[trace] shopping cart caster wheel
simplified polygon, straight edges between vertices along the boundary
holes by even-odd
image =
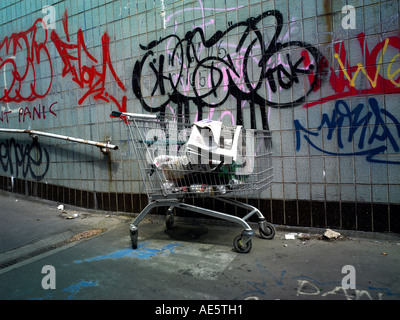
[[[138,245],[138,231],[131,231],[130,233],[131,243],[132,249],[137,249]]]
[[[174,224],[174,217],[170,215],[167,215],[166,220],[166,225],[167,229],[169,229],[173,228]]]
[[[259,228],[259,232],[260,236],[264,239],[269,239],[269,240],[274,238],[275,234],[275,228],[272,224],[268,223],[264,223],[264,226]]]
[[[235,238],[233,243],[234,245],[235,250],[240,253],[249,253],[252,247],[252,243],[251,239],[246,243],[245,244],[242,240],[242,236],[240,235]]]

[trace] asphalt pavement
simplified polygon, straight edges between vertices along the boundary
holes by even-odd
[[[211,301],[272,300],[400,300],[400,237],[396,234],[361,233],[337,230],[342,235],[334,240],[327,240],[321,235],[324,230],[306,228],[298,229],[276,226],[277,231],[273,240],[265,240],[258,236],[258,229],[252,240],[252,250],[246,254],[235,252],[232,241],[242,230],[235,225],[203,219],[191,220],[178,218],[172,230],[165,227],[165,217],[149,216],[139,226],[138,248],[134,250],[130,247],[129,224],[133,218],[122,214],[79,209],[65,206],[64,210],[57,209],[59,204],[30,198],[26,198],[3,192],[0,196],[0,300],[147,300],[160,301],[189,300]],[[168,314],[168,310],[161,304],[151,312]],[[184,312],[183,308],[174,311]]]

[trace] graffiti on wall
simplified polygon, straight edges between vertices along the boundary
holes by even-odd
[[[13,102],[18,103],[43,98],[50,92],[53,76],[53,69],[49,50],[47,46],[49,38],[48,31],[40,26],[45,23],[42,18],[38,18],[31,27],[24,31],[13,33],[10,37],[6,36],[0,43],[0,87],[4,88],[0,93],[0,102]],[[37,77],[40,73],[40,85]],[[41,72],[39,73],[39,67]]]
[[[55,102],[47,106],[40,103],[36,106],[30,107],[31,106],[22,107],[17,109],[18,117],[18,121],[19,123],[31,120],[33,121],[38,120],[45,119],[50,116],[53,117],[57,117],[56,110],[52,109],[59,103]],[[14,111],[8,110],[10,111],[1,111],[0,116],[0,123],[9,123],[8,115]]]
[[[135,62],[132,77],[133,90],[145,111],[165,113],[168,108],[179,115],[190,116],[190,105],[196,105],[197,111],[196,120],[205,116],[212,117],[214,109],[228,106],[235,113],[232,117],[238,125],[244,124],[244,105],[248,105],[251,128],[257,128],[257,118],[261,115],[263,129],[269,129],[267,107],[277,108],[310,107],[336,100],[332,113],[326,112],[322,115],[321,123],[317,130],[309,130],[298,120],[293,120],[296,133],[296,150],[306,143],[323,154],[345,156],[365,156],[367,161],[377,163],[399,164],[399,161],[378,157],[388,151],[399,152],[400,138],[399,123],[396,116],[378,104],[376,99],[370,98],[367,105],[359,104],[352,112],[344,98],[361,95],[400,93],[400,76],[399,59],[400,41],[398,36],[388,36],[372,46],[363,32],[356,37],[358,45],[351,52],[359,51],[360,62],[350,64],[350,59],[344,41],[335,41],[332,64],[311,44],[298,41],[285,41],[289,36],[283,34],[283,16],[278,10],[269,10],[259,15],[237,23],[229,22],[227,30],[219,30],[209,37],[205,35],[205,25],[195,27],[179,38],[176,25],[173,33],[147,44],[139,44],[144,56]],[[338,142],[335,150],[328,150],[316,142],[321,140],[322,132],[327,132],[325,139]],[[324,81],[333,93],[324,96],[308,98],[312,93],[320,94],[319,90]],[[275,25],[274,32],[268,36],[262,28]],[[355,150],[348,151],[349,147],[355,141]]]
[[[217,108],[225,104],[229,97],[236,99],[236,124],[243,124],[242,107],[247,102],[250,106],[251,127],[256,128],[256,105],[260,109],[263,128],[268,128],[266,113],[266,106],[285,108],[302,104],[308,94],[319,88],[322,56],[314,46],[304,42],[297,41],[279,42],[283,26],[283,16],[279,11],[269,10],[256,17],[231,25],[225,30],[220,30],[208,38],[201,26],[187,32],[182,39],[176,33],[140,46],[145,53],[142,59],[136,61],[133,71],[132,80],[133,91],[146,111],[159,112],[163,113],[169,105],[177,105],[177,113],[189,116],[189,102],[197,106],[197,119],[202,119],[204,108]],[[269,43],[263,36],[262,25],[265,19],[271,19],[271,25],[276,24],[276,28]],[[289,91],[278,100],[278,89]],[[156,97],[159,102],[155,104],[156,99],[149,101],[149,97]],[[308,75],[307,80],[301,75]]]
[[[33,139],[31,143],[21,144],[16,142],[14,138],[13,138],[0,142],[0,164],[3,171],[10,174],[12,176],[19,177],[21,173],[23,178],[27,178],[30,174],[30,177],[37,181],[41,181],[47,173],[50,163],[50,158],[49,153],[46,148],[41,146],[37,140]]]
[[[369,94],[381,94],[400,93],[400,69],[398,63],[400,56],[400,38],[396,36],[388,37],[377,43],[370,52],[364,33],[360,33],[357,37],[359,45],[360,56],[365,60],[365,63],[361,61],[354,65],[350,65],[349,58],[344,42],[339,42],[334,45],[335,50],[334,59],[338,66],[338,71],[335,71],[333,67],[330,67],[330,71],[329,82],[335,93],[304,105],[305,108],[333,100],[354,96]]]
[[[384,160],[377,156],[388,151],[399,152],[400,139],[398,116],[388,111],[373,98],[351,110],[344,99],[352,96],[400,93],[400,38],[396,36],[382,37],[374,44],[364,33],[360,33],[353,43],[351,60],[346,42],[337,40],[332,44],[333,54],[330,61],[313,45],[306,42],[289,40],[292,26],[288,24],[289,31],[285,35],[283,14],[277,10],[269,10],[241,21],[227,21],[227,27],[212,33],[207,33],[207,26],[214,23],[213,18],[205,21],[205,10],[220,10],[216,8],[207,8],[199,1],[199,7],[192,8],[203,12],[203,24],[194,26],[190,31],[179,33],[177,20],[173,24],[173,32],[148,43],[140,43],[141,57],[134,62],[132,73],[132,87],[134,95],[140,102],[145,111],[162,113],[171,110],[177,114],[187,116],[193,113],[191,107],[196,107],[196,120],[213,117],[214,110],[221,111],[222,116],[229,113],[233,122],[239,125],[249,123],[251,128],[269,128],[268,108],[291,108],[301,106],[307,108],[333,101],[333,111],[323,110],[320,126],[314,131],[296,119],[293,124],[296,131],[296,151],[306,144],[325,154],[363,156],[370,162],[397,164],[393,159]],[[54,74],[51,49],[61,58],[61,78],[71,80],[79,91],[77,105],[82,105],[90,98],[100,102],[109,102],[123,112],[127,111],[127,89],[114,68],[110,51],[110,38],[106,31],[101,37],[101,56],[94,55],[93,50],[87,47],[83,30],[79,28],[73,40],[66,10],[62,22],[62,32],[43,27],[47,23],[39,17],[29,28],[5,37],[0,42],[0,98],[0,102],[7,105],[0,110],[0,124],[9,124],[10,112],[16,112],[19,124],[58,116],[54,107],[57,102],[24,106],[11,110],[8,104],[13,103],[18,105],[45,98],[51,91]],[[337,150],[329,150],[315,141],[324,134],[328,141],[337,141]],[[164,19],[164,26],[182,13],[178,9]],[[117,93],[109,91],[109,83],[116,84]],[[355,149],[350,151],[345,147],[355,141]],[[226,13],[241,8],[223,8]],[[323,83],[324,95],[320,94]],[[367,130],[368,124],[373,129]]]
[[[67,42],[62,40],[54,29],[51,34],[51,39],[55,46],[63,62],[62,78],[68,75],[72,75],[72,81],[76,83],[80,88],[87,90],[78,101],[79,106],[90,96],[97,100],[101,100],[107,102],[111,102],[122,112],[127,112],[126,106],[127,98],[124,94],[121,102],[114,96],[107,91],[105,87],[107,74],[111,73],[113,80],[124,93],[126,88],[116,73],[111,61],[109,46],[110,38],[106,32],[101,36],[102,53],[101,70],[96,69],[95,64],[100,63],[89,51],[85,43],[84,37],[82,29],[77,30],[77,43],[71,43],[68,25],[68,19],[67,12],[65,12],[63,22],[64,30]],[[92,65],[86,65],[88,60]]]
[[[352,66],[343,41],[334,45],[335,50],[334,57],[338,69],[330,68],[329,84],[333,90],[335,94],[325,96],[312,102],[308,102],[303,106],[307,108],[325,103],[329,101],[335,101],[333,110],[322,114],[321,123],[317,130],[307,130],[299,120],[294,120],[294,127],[296,131],[296,150],[300,151],[303,140],[316,150],[327,155],[348,156],[364,156],[368,162],[393,164],[398,165],[400,161],[394,158],[392,154],[400,151],[400,127],[398,117],[389,111],[374,98],[368,98],[368,104],[362,103],[352,107],[349,106],[350,102],[342,99],[353,96],[376,95],[400,93],[400,73],[399,62],[400,38],[396,36],[388,37],[379,42],[370,50],[364,34],[360,33],[357,37],[360,55],[364,62],[359,62]],[[336,140],[335,150],[330,150],[321,146],[321,140],[317,141],[322,136],[325,141]],[[392,155],[387,156],[388,150]],[[354,56],[358,51],[353,51]]]
[[[57,117],[56,108],[58,102],[40,103],[15,108],[15,104],[19,105],[23,103],[40,100],[46,97],[50,92],[52,86],[54,73],[50,46],[54,45],[62,61],[62,78],[68,77],[84,92],[77,102],[81,106],[90,95],[94,100],[110,102],[123,112],[127,112],[126,105],[127,99],[125,95],[120,100],[106,89],[106,79],[114,81],[119,89],[125,92],[126,88],[118,76],[112,64],[109,45],[111,40],[106,32],[101,36],[102,60],[96,59],[89,51],[84,40],[82,28],[78,30],[76,44],[71,38],[69,32],[67,10],[63,18],[64,37],[60,37],[56,31],[47,28],[45,20],[39,18],[26,30],[4,37],[0,44],[0,102],[4,103],[1,109],[0,124],[8,125],[11,118],[10,113],[16,113],[15,121],[22,123],[48,119],[50,117]],[[2,170],[17,177],[21,174],[26,179],[29,175],[36,181],[42,180],[48,171],[50,163],[49,152],[36,141],[29,144],[17,143],[15,139],[11,138],[0,143],[0,161]],[[96,67],[99,63],[101,67]],[[11,102],[14,107],[10,107]]]
[[[381,108],[375,98],[368,98],[368,105],[360,103],[352,111],[345,100],[337,100],[334,109],[330,114],[324,113],[321,119],[321,123],[316,130],[307,130],[297,119],[294,122],[296,133],[296,151],[301,149],[303,140],[311,147],[327,155],[344,156],[366,156],[367,162],[379,163],[400,164],[400,162],[378,157],[377,156],[385,153],[389,147],[395,152],[400,152],[400,122],[394,115],[384,108]],[[320,138],[322,135],[324,141],[336,140],[335,148],[340,151],[323,149],[320,144],[322,140]],[[341,150],[351,150],[349,153]]]
[[[7,36],[0,42],[0,87],[4,88],[0,93],[0,102],[11,103],[9,102],[20,103],[44,98],[49,94],[53,80],[53,65],[48,45],[54,45],[63,63],[62,78],[69,77],[80,88],[86,90],[77,102],[80,106],[90,95],[94,99],[112,103],[122,112],[126,111],[127,98],[124,94],[120,101],[106,89],[106,78],[109,73],[119,89],[125,92],[126,88],[116,73],[111,60],[109,45],[110,39],[106,32],[101,36],[102,56],[102,61],[97,60],[89,51],[85,42],[82,29],[78,29],[76,44],[72,40],[69,33],[67,12],[65,12],[62,22],[66,41],[60,40],[62,39],[54,29],[50,35],[47,27],[41,27],[47,23],[41,18],[37,19],[31,27],[24,31]],[[5,117],[7,121],[10,112],[16,111],[20,115],[21,109],[11,110],[3,108],[1,115],[2,123]],[[101,63],[101,67],[96,68],[96,64]],[[50,107],[49,112],[55,116]],[[37,78],[40,74],[40,84]],[[33,110],[27,110],[32,114]]]

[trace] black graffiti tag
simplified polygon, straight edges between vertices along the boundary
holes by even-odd
[[[21,169],[22,169],[22,176],[25,178],[30,174],[32,178],[38,181],[42,180],[48,171],[50,163],[49,153],[45,147],[41,147],[37,140],[33,140],[30,144],[28,143],[25,145],[17,143],[14,138],[10,139],[0,143],[0,163],[4,172],[8,172],[12,175],[18,177]]]
[[[305,101],[305,97],[318,88],[321,80],[320,76],[323,57],[316,48],[305,42],[293,41],[282,43],[278,40],[283,29],[283,17],[279,11],[269,10],[256,17],[252,17],[236,24],[232,24],[224,31],[218,31],[207,40],[202,28],[198,27],[186,33],[183,39],[173,34],[139,47],[146,52],[141,60],[136,61],[133,71],[132,81],[133,91],[146,111],[165,112],[167,105],[172,103],[177,105],[177,114],[189,114],[189,101],[198,107],[198,119],[202,118],[203,107],[215,108],[224,104],[230,96],[236,98],[236,124],[243,124],[242,106],[245,101],[250,105],[251,126],[255,128],[255,104],[260,107],[264,129],[268,128],[265,107],[284,108],[297,106]],[[275,20],[276,29],[269,43],[265,43],[259,24],[269,17]],[[276,98],[278,90],[284,91],[292,88],[292,92]],[[237,41],[228,41],[236,36]],[[160,45],[167,47],[163,52]]]

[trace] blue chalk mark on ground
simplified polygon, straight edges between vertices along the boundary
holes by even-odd
[[[95,280],[79,280],[67,287],[62,290],[63,293],[67,293],[68,295],[66,299],[70,300],[74,299],[79,292],[83,289],[87,288],[88,287],[95,287],[99,286],[99,282]],[[36,297],[28,299],[30,300],[41,300],[54,299],[56,294],[56,290],[52,290],[52,291],[41,297]]]
[[[78,282],[73,284],[70,286],[62,290],[65,292],[71,293],[67,298],[68,300],[72,300],[75,296],[75,295],[79,293],[82,288],[90,287],[94,287],[98,286],[98,282],[93,280],[85,281],[86,280],[82,280]]]
[[[144,243],[138,244],[138,249],[133,249],[129,248],[120,250],[104,255],[94,257],[81,260],[75,260],[74,263],[78,263],[98,261],[107,259],[111,259],[115,260],[126,257],[132,257],[140,259],[150,259],[159,255],[175,253],[175,248],[184,244],[180,243],[171,243],[162,247],[161,249],[147,247],[151,242],[146,242]]]

